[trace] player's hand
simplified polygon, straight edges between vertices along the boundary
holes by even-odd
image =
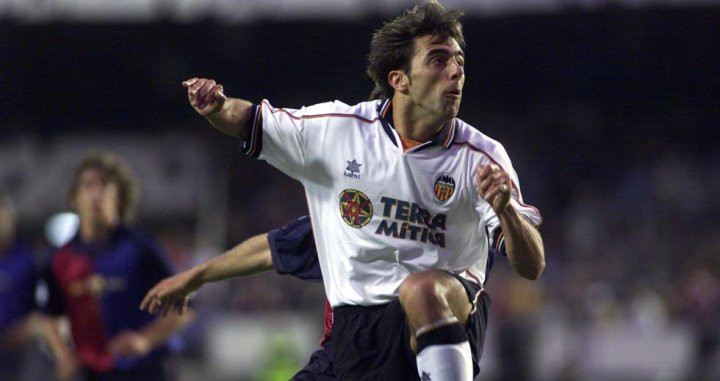
[[[199,288],[201,284],[196,279],[193,269],[191,269],[165,279],[156,284],[146,295],[140,305],[140,309],[153,314],[160,312],[166,317],[170,310],[175,310],[181,315],[186,311],[189,300],[189,294],[193,292]]]
[[[126,330],[121,332],[112,339],[108,344],[110,353],[115,356],[132,357],[142,357],[149,353],[152,349],[152,344],[146,336],[138,332]]]
[[[509,177],[505,171],[496,164],[484,165],[478,165],[476,179],[476,187],[480,196],[492,206],[493,210],[497,213],[506,208],[509,204],[512,186]]]
[[[223,86],[211,79],[199,78],[193,78],[182,82],[183,87],[187,89],[188,98],[191,105],[201,116],[208,117],[220,111],[225,103],[226,97],[223,92]]]

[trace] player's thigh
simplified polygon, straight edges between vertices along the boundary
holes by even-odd
[[[447,317],[448,313],[454,315],[461,324],[465,325],[473,307],[472,301],[469,297],[462,283],[454,276],[447,272],[439,270],[430,270],[409,275],[402,283],[400,289],[400,301],[413,329],[418,329],[425,325],[430,324]]]

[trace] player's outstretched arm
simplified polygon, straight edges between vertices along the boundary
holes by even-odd
[[[58,380],[63,381],[68,381],[73,380],[80,369],[79,361],[73,349],[66,344],[60,332],[59,326],[64,317],[40,316],[40,320],[38,320],[40,334],[52,354],[55,365],[55,374]]]
[[[273,269],[273,267],[267,233],[249,238],[231,249],[188,270],[162,280],[147,293],[140,305],[140,309],[153,313],[162,312],[164,316],[171,310],[175,310],[182,315],[187,307],[188,295],[196,290],[206,283],[218,281],[234,277],[241,277]]]
[[[223,86],[211,79],[199,78],[193,78],[182,82],[183,87],[187,88],[188,99],[191,105],[196,112],[207,119],[215,128],[222,132],[235,137],[242,138],[246,137],[247,125],[251,117],[252,104],[248,101],[235,98],[227,98],[223,91]]]
[[[542,273],[545,267],[544,246],[539,232],[529,221],[519,215],[510,202],[512,185],[508,176],[498,165],[478,165],[476,181],[477,190],[481,197],[490,203],[500,222],[503,232],[506,251],[511,264],[518,275],[531,280],[537,279]]]
[[[160,319],[155,319],[143,327],[137,330],[123,330],[109,340],[108,345],[110,353],[116,356],[131,357],[140,357],[145,356],[154,349],[168,341],[170,337],[190,323],[193,318],[192,312],[170,316]]]

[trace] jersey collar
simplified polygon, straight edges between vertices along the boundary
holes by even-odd
[[[94,252],[112,247],[120,240],[127,228],[121,224],[112,231],[106,240],[92,243],[84,241],[81,237],[79,230],[69,242],[72,247],[79,252],[94,253]]]
[[[451,146],[454,140],[456,127],[458,119],[454,118],[444,125],[440,131],[434,135],[432,139],[407,151],[419,151],[435,145],[440,145],[447,149]],[[392,124],[392,103],[391,99],[383,99],[378,105],[377,110],[383,129],[394,145],[400,147],[399,143],[396,138],[396,132],[393,133],[394,127]]]

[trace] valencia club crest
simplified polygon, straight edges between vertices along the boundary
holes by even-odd
[[[436,181],[434,187],[434,192],[436,196],[439,201],[443,202],[450,198],[454,193],[456,185],[455,180],[451,176],[447,174],[442,174]]]
[[[340,193],[339,197],[340,199],[339,205],[341,215],[346,224],[354,228],[361,228],[369,223],[373,215],[373,206],[369,199],[363,192],[353,189],[346,189]]]

